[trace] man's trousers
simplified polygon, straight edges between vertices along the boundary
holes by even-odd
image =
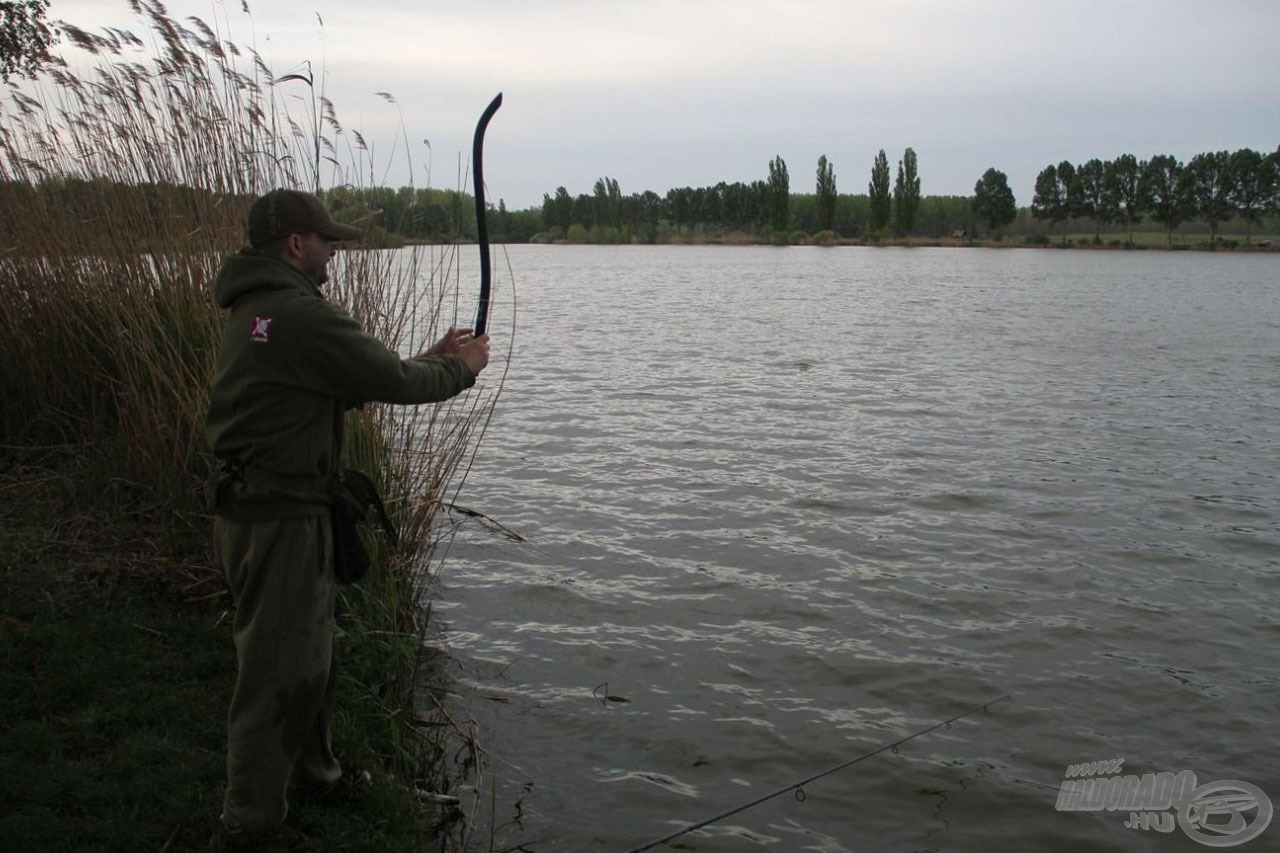
[[[228,720],[227,789],[221,816],[231,832],[269,830],[282,825],[287,813],[287,793],[290,785],[326,785],[341,778],[341,769],[332,752],[331,735],[337,676],[335,617],[336,584],[333,571],[331,519],[323,515],[264,522],[233,522],[220,517],[215,520],[215,547],[235,603],[234,638],[238,669]]]

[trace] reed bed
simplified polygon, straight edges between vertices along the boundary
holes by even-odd
[[[129,0],[128,9],[146,23],[143,38],[119,27],[91,33],[63,24],[63,41],[78,48],[77,60],[52,68],[35,84],[9,85],[0,102],[0,444],[3,469],[44,472],[62,496],[58,514],[82,513],[91,505],[105,530],[127,518],[157,540],[174,565],[184,565],[181,587],[191,597],[218,599],[221,582],[206,549],[210,521],[203,497],[211,465],[201,434],[223,315],[213,302],[210,285],[222,258],[242,245],[245,214],[255,196],[281,185],[321,192],[372,173],[367,146],[357,132],[345,130],[311,70],[277,76],[253,48],[235,44],[222,29],[195,18],[175,21],[157,0]],[[374,474],[402,531],[401,548],[383,557],[362,585],[343,591],[347,631],[361,635],[343,664],[361,699],[344,707],[353,725],[393,770],[439,790],[444,780],[422,778],[424,753],[439,749],[412,736],[412,698],[425,628],[423,595],[450,529],[441,510],[464,477],[501,386],[489,382],[439,407],[368,407],[352,414],[347,427],[349,462]],[[340,252],[332,265],[330,291],[374,334],[408,353],[420,351],[458,320],[458,283],[452,247],[418,246],[395,252],[356,248]],[[376,231],[377,211],[343,209],[348,222]],[[104,493],[119,498],[103,508]]]

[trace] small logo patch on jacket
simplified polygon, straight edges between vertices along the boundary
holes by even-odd
[[[253,320],[253,324],[250,337],[253,342],[267,342],[269,337],[270,328],[274,319],[270,317],[255,316]]]

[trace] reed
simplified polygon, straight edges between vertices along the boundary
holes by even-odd
[[[342,128],[335,108],[310,71],[277,76],[259,54],[198,19],[173,20],[157,0],[130,0],[129,8],[146,22],[146,39],[118,27],[93,34],[64,24],[62,40],[78,49],[78,60],[51,69],[35,84],[10,87],[0,102],[0,423],[0,460],[29,469],[32,458],[59,458],[56,476],[68,482],[66,513],[83,511],[76,498],[108,491],[129,495],[131,519],[142,513],[154,534],[177,551],[204,553],[203,592],[221,586],[207,554],[209,519],[203,497],[211,463],[203,444],[202,429],[223,315],[213,302],[210,285],[223,256],[240,247],[247,208],[258,194],[279,185],[323,192],[325,187],[359,186],[359,176],[374,174],[363,138]],[[422,598],[449,530],[441,511],[473,456],[498,392],[490,385],[435,407],[369,407],[352,414],[347,430],[351,463],[376,475],[402,532],[401,549],[382,558],[365,583],[344,593],[346,628],[366,641],[344,666],[362,699],[350,713],[381,719],[380,748],[402,772],[422,774],[419,747],[410,748],[405,719],[419,665],[426,610]],[[407,354],[420,351],[458,320],[457,247],[416,246],[395,253],[358,247],[340,252],[331,269],[331,296],[346,305],[368,330]],[[377,230],[377,211],[343,208],[352,224]],[[127,511],[118,505],[101,523],[116,524]]]

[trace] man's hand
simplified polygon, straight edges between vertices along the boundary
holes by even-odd
[[[476,338],[468,336],[468,340],[460,346],[454,354],[460,357],[464,361],[474,374],[478,375],[488,365],[490,347],[488,334]]]
[[[452,328],[436,343],[425,351],[422,355],[434,356],[460,354],[461,347],[473,339],[473,328]]]

